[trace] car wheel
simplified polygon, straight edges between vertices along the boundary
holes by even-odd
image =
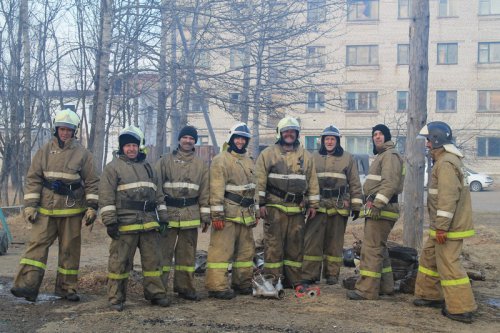
[[[482,186],[480,182],[476,181],[473,181],[470,185],[470,191],[473,192],[478,192],[482,190]]]

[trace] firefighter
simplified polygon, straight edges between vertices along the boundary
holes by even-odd
[[[454,144],[451,129],[445,122],[436,121],[429,123],[420,131],[420,135],[425,136],[427,140],[426,146],[430,151],[433,162],[432,174],[429,182],[427,202],[430,224],[429,236],[422,250],[416,283],[414,304],[417,306],[442,307],[442,314],[450,319],[466,323],[473,323],[472,312],[477,309],[468,276],[459,259],[462,249],[463,239],[474,235],[470,192],[466,182],[462,160],[463,156]]]
[[[99,204],[102,220],[107,229],[107,233],[112,239],[110,246],[108,268],[108,298],[111,310],[122,311],[126,300],[126,292],[129,274],[133,267],[134,256],[137,248],[139,248],[144,279],[143,282],[145,298],[155,305],[166,307],[171,305],[161,279],[162,272],[161,256],[158,250],[160,243],[160,237],[158,230],[166,230],[166,210],[161,192],[156,190],[160,184],[157,175],[145,158],[143,132],[135,126],[130,126],[123,129],[119,136],[119,150],[116,157],[104,168],[100,183],[99,196]],[[158,208],[159,221],[156,213]]]
[[[178,147],[174,152],[160,159],[156,165],[162,186],[162,193],[165,197],[169,223],[168,228],[161,241],[161,249],[164,273],[162,279],[166,289],[170,270],[174,270],[174,292],[186,300],[199,301],[200,298],[196,291],[194,284],[195,258],[198,234],[198,227],[202,226],[202,232],[206,232],[210,224],[209,187],[209,171],[207,163],[200,158],[196,156],[194,147],[198,139],[198,134],[196,128],[186,125],[178,134]],[[175,266],[171,263],[175,256]]]
[[[314,218],[319,202],[319,186],[312,156],[301,146],[299,140],[300,126],[297,120],[291,117],[286,117],[279,121],[276,131],[276,144],[265,149],[258,158],[256,164],[257,186],[256,191],[259,199],[260,217],[266,220],[264,226],[265,248],[265,257],[264,272],[280,277],[284,272],[284,286],[289,287],[294,287],[300,284],[303,255],[303,247],[304,227],[307,219]]]
[[[77,278],[80,260],[81,242],[81,222],[88,226],[93,224],[96,218],[99,179],[95,167],[92,154],[77,141],[76,136],[80,121],[78,115],[68,108],[57,113],[54,119],[54,138],[36,152],[26,178],[24,201],[24,219],[32,225],[29,244],[20,262],[20,268],[11,291],[14,296],[23,297],[29,301],[35,302],[45,272],[49,248],[57,237],[59,245],[59,252],[55,294],[70,301],[79,301],[80,297],[77,293]]]
[[[321,133],[321,145],[319,151],[313,154],[314,161],[320,187],[320,207],[317,211],[317,215],[307,223],[305,230],[304,255],[302,270],[303,283],[310,284],[320,280],[321,268],[323,262],[323,275],[326,279],[327,284],[332,285],[337,283],[342,262],[342,255],[346,225],[350,214],[354,220],[358,219],[363,203],[361,185],[356,161],[351,154],[345,151],[340,144],[340,131],[334,126],[329,126]]]
[[[209,291],[209,297],[224,299],[231,299],[235,297],[235,293],[247,295],[252,293],[253,260],[255,249],[252,229],[257,223],[255,215],[255,186],[254,164],[251,158],[246,155],[246,150],[251,137],[249,129],[245,123],[237,123],[230,131],[222,152],[213,159],[210,170],[210,199],[212,223],[212,229],[208,253],[207,266],[206,286]],[[227,281],[228,267],[232,261],[232,289],[228,288]]]
[[[382,124],[377,124],[372,130],[373,152],[376,156],[369,169],[363,188],[366,203],[363,211],[360,216],[365,217],[364,236],[361,250],[360,277],[355,286],[355,290],[347,291],[347,297],[353,300],[378,299],[380,294],[392,295],[394,291],[394,283],[391,264],[387,247],[388,236],[399,216],[398,194],[402,192],[405,172],[403,160],[396,150],[394,144],[391,140],[391,134],[389,128]]]

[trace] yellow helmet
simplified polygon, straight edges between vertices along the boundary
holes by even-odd
[[[290,130],[296,130],[299,134],[300,132],[300,124],[296,118],[290,117],[286,117],[282,119],[281,119],[278,124],[276,130],[276,139],[278,142],[281,138],[281,134],[283,131]],[[298,135],[297,138],[298,140]]]
[[[138,144],[140,150],[144,152],[145,146],[144,134],[143,133],[139,128],[132,125],[129,126],[122,129],[119,135],[119,141],[120,151],[125,143],[137,143],[137,146]]]
[[[80,119],[78,115],[73,111],[69,109],[65,109],[60,111],[55,115],[53,123],[55,128],[60,127],[66,127],[71,129],[75,131],[75,135],[80,123]]]

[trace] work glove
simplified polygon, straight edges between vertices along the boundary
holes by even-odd
[[[88,226],[92,225],[95,221],[97,217],[97,213],[95,209],[91,207],[88,207],[83,217],[82,222],[83,223],[87,226]]]
[[[447,232],[443,230],[439,229],[437,229],[435,238],[437,243],[440,244],[444,244],[446,242],[447,236]]]
[[[352,210],[350,216],[351,216],[353,221],[354,221],[359,218],[360,212],[359,210]]]
[[[23,213],[25,221],[31,223],[31,224],[35,223],[37,214],[37,208],[33,207],[25,207]]]
[[[212,223],[214,230],[222,230],[224,227],[224,221],[222,220],[213,220]]]
[[[381,214],[381,210],[375,206],[371,205],[373,206],[369,209],[371,210],[370,216],[373,220],[377,220],[380,219]]]
[[[168,226],[168,222],[160,222],[159,225],[160,223],[159,231],[161,236],[165,236],[166,235]]]
[[[108,236],[115,240],[118,240],[120,235],[118,223],[114,223],[106,226]]]

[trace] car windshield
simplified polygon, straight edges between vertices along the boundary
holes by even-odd
[[[465,169],[471,174],[478,174],[478,173],[474,171],[469,168],[466,167]]]

